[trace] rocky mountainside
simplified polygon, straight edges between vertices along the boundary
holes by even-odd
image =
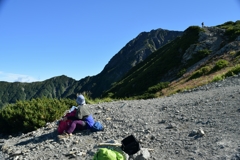
[[[56,130],[58,121],[49,123],[44,127],[28,133],[5,137],[1,134],[0,141],[1,150],[0,155],[0,159],[7,160],[18,160],[22,159],[31,160],[42,159],[40,160],[62,159],[91,160],[99,147],[110,147],[108,146],[98,145],[103,142],[111,143],[116,142],[120,143],[123,139],[132,134],[139,140],[141,148],[139,152],[133,155],[133,160],[141,160],[145,159],[154,160],[174,159],[189,160],[215,160],[219,159],[236,160],[240,160],[240,130],[239,126],[240,122],[240,74],[221,81],[213,83],[167,97],[144,100],[120,101],[90,105],[94,118],[102,123],[105,127],[105,131],[92,133],[88,130],[80,131],[75,131],[73,135],[69,138],[58,139]]]
[[[210,54],[190,67],[188,68],[187,72],[191,72],[204,65],[205,64],[214,57],[223,55],[232,51],[236,51],[240,50],[239,42],[240,40],[240,36],[235,39],[235,40],[228,43],[228,39],[227,38],[224,34],[225,33],[225,29],[223,29],[216,27],[204,27],[204,32],[200,32],[198,43],[199,41],[199,43],[191,45],[186,51],[182,58],[182,63],[185,63],[200,51],[203,50],[207,50],[211,51],[211,54]]]
[[[152,93],[151,91],[153,87],[157,88],[159,86],[164,83],[170,83],[178,81],[185,78],[185,82],[189,80],[190,76],[197,72],[202,72],[201,68],[202,69],[209,70],[207,74],[214,73],[214,65],[216,65],[217,61],[223,59],[227,61],[230,65],[228,66],[233,66],[239,64],[239,59],[238,54],[234,55],[235,53],[240,53],[240,36],[238,32],[229,36],[229,30],[223,27],[220,26],[216,27],[203,27],[205,28],[189,27],[184,33],[181,37],[177,38],[159,49],[146,58],[144,62],[137,65],[130,70],[119,82],[114,84],[105,94],[106,96],[111,95],[116,98],[133,97],[140,97],[145,94],[145,97],[153,97],[158,96],[155,91]],[[159,92],[163,88],[159,87],[158,91],[160,95],[164,93]]]

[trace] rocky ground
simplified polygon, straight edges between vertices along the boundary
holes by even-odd
[[[133,159],[144,159],[159,160],[168,159],[191,160],[215,160],[240,160],[240,75],[238,75],[224,80],[224,81],[212,83],[205,86],[200,87],[167,97],[147,100],[119,101],[108,103],[89,105],[96,120],[102,122],[105,127],[105,131],[93,133],[87,130],[75,132],[72,137],[64,139],[58,139],[56,130],[57,126],[57,122],[49,123],[45,127],[29,133],[16,136],[1,137],[0,142],[1,151],[0,155],[0,159],[50,160],[59,159],[68,159],[87,160],[92,159],[98,148],[98,144],[102,142],[114,140],[120,143],[126,137],[132,134],[139,140],[143,150],[133,156]]]

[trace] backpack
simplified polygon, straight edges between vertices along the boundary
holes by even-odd
[[[131,135],[125,138],[121,141],[122,143],[121,149],[126,153],[129,155],[132,155],[138,152],[140,149],[141,148],[139,142],[135,137],[134,135]]]
[[[58,134],[61,134],[68,129],[72,122],[72,120],[68,120],[64,121],[62,119],[59,123],[58,128],[57,127]]]
[[[104,129],[103,125],[98,121],[96,121],[90,129],[92,132],[103,131]]]
[[[124,157],[121,153],[114,150],[111,150],[107,148],[101,148],[99,149],[98,149],[97,153],[95,153],[93,160],[124,160],[127,158],[124,158]]]

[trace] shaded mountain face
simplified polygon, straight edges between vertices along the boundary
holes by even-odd
[[[88,88],[83,87],[83,90],[86,90],[91,92],[93,98],[100,97],[103,92],[111,87],[112,83],[114,83],[118,81],[133,67],[142,62],[150,55],[155,51],[161,47],[175,39],[175,38],[180,36],[184,33],[180,31],[171,31],[160,29],[156,29],[158,30],[153,30],[149,32],[143,32],[139,34],[139,35],[124,46],[117,54],[113,56],[109,62],[104,68],[101,73],[100,73],[94,77],[92,77],[92,79],[89,83],[89,87],[87,83]]]
[[[116,80],[120,79],[127,71],[138,64],[139,63],[143,61],[152,53],[167,43],[173,40],[177,37],[182,35],[183,32],[177,31],[169,31],[161,29],[157,29],[159,30],[153,30],[150,32],[143,32],[139,34],[136,38],[132,40],[123,47],[109,62],[105,67],[103,71],[99,74],[103,74],[107,72],[111,75],[117,78],[116,79]]]
[[[142,32],[135,38],[126,44],[117,54],[113,56],[109,62],[99,74],[95,76],[89,76],[77,81],[64,75],[56,77],[46,80],[42,82],[26,83],[14,82],[16,83],[0,82],[0,107],[7,103],[14,103],[18,100],[28,100],[32,98],[36,98],[44,96],[50,98],[75,98],[75,92],[87,92],[94,98],[99,97],[106,90],[110,88],[113,83],[121,79],[130,69],[146,59],[150,54],[158,49],[162,46],[171,41],[177,37],[182,35],[183,32],[179,31],[170,31],[161,29],[157,29],[149,32]]]

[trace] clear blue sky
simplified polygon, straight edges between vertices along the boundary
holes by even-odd
[[[24,82],[43,81],[56,76],[65,75],[74,79],[79,80],[87,76],[94,76],[101,72],[110,59],[130,41],[143,31],[149,31],[160,28],[170,30],[185,31],[189,26],[196,25],[201,26],[202,21],[207,26],[214,26],[230,21],[240,20],[240,2],[236,0],[167,0],[68,0],[0,0],[0,81],[4,81],[13,82],[17,81]]]

